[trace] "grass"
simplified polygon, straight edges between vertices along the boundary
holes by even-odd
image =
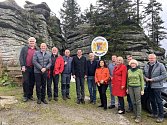
[[[78,106],[78,104],[76,104],[76,96],[75,83],[71,83],[70,88],[70,92],[71,100],[65,101],[61,98],[60,83],[59,84],[59,99],[57,103],[56,101],[56,105],[55,105],[55,101],[53,100],[48,104],[53,106],[52,108],[50,107],[46,106],[44,107],[36,105],[31,104],[31,102],[25,103],[24,103],[21,101],[23,93],[22,91],[22,87],[12,86],[10,86],[0,87],[0,95],[13,96],[15,96],[19,101],[18,103],[14,105],[15,108],[27,111],[28,109],[29,113],[38,113],[39,111],[44,115],[42,115],[43,117],[42,118],[47,120],[48,117],[54,117],[54,120],[56,120],[58,124],[59,122],[62,123],[62,121],[66,122],[66,119],[58,115],[59,113],[60,112],[55,109],[53,109],[54,106],[60,106],[70,107],[76,109],[83,110],[85,109],[96,110],[94,111],[98,110],[97,107],[100,102],[98,91],[97,92],[97,104],[95,105],[89,105],[87,100],[86,103],[87,104]],[[156,124],[154,119],[148,118],[147,115],[148,113],[144,111],[142,111],[142,125],[154,125]],[[131,124],[135,124],[133,119],[131,119],[132,113],[126,113],[124,116],[129,120]],[[85,83],[85,95],[88,96],[89,96],[88,87],[87,88],[87,83]],[[109,86],[107,90],[108,103],[109,105],[110,99],[110,95]],[[71,122],[73,124],[79,124],[77,121],[77,123],[74,121],[68,121]],[[126,97],[125,100],[126,110],[127,108]],[[165,122],[160,125],[166,125],[166,121],[167,121],[166,119]],[[108,110],[108,112],[112,111],[113,110]],[[82,124],[86,124],[86,122],[84,123],[79,123]],[[90,121],[92,119],[86,119]],[[33,96],[36,98],[36,95]],[[34,93],[35,95],[35,91],[34,89]],[[11,121],[13,120],[12,118]],[[117,103],[117,100],[116,101]]]

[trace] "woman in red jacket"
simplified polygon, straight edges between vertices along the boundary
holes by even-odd
[[[96,68],[95,77],[95,81],[98,87],[99,95],[100,95],[101,105],[98,107],[104,107],[104,110],[107,110],[107,101],[106,92],[108,85],[109,75],[110,77],[109,72],[109,71],[106,64],[104,60],[100,60],[98,66],[97,70]]]
[[[125,65],[123,63],[123,58],[121,57],[117,57],[116,66],[114,67],[112,81],[112,93],[114,96],[118,96],[118,101],[119,99],[120,106],[118,110],[119,115],[120,114],[124,114],[125,113],[124,102],[124,96],[126,96],[126,83],[127,73],[127,69]]]

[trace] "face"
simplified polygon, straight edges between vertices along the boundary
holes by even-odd
[[[156,61],[156,56],[154,55],[149,55],[148,59],[150,63],[155,63]]]
[[[93,54],[89,54],[89,58],[90,60],[94,60],[94,55]]]
[[[69,57],[70,55],[70,51],[69,50],[65,50],[65,56]]]
[[[122,64],[122,60],[119,58],[117,58],[116,64],[118,65]]]
[[[134,63],[130,63],[132,64],[130,65],[132,68],[136,68],[138,66]]]
[[[42,43],[40,46],[41,51],[44,52],[46,51],[47,47],[45,43]]]
[[[112,56],[112,62],[116,62],[117,58],[116,56]]]
[[[82,56],[82,50],[78,50],[77,53],[78,56]]]
[[[127,59],[128,63],[132,60],[132,56],[128,56]]]
[[[52,50],[52,54],[57,55],[58,53],[58,49],[55,47],[53,47]]]
[[[100,67],[104,67],[104,61],[100,61]]]
[[[30,47],[34,47],[36,43],[36,40],[34,39],[29,39],[28,43]]]

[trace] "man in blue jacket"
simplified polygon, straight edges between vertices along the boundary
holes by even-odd
[[[44,104],[48,104],[49,103],[45,100],[46,90],[46,86],[47,72],[49,68],[50,70],[51,62],[51,55],[50,53],[46,51],[47,47],[48,46],[44,43],[43,42],[40,46],[41,51],[36,51],[33,57],[34,71],[35,75],[36,87],[36,92],[38,100],[37,99],[37,104],[41,104],[41,100]]]
[[[144,76],[146,83],[146,89],[147,89],[149,94],[149,98],[151,102],[152,110],[153,110],[152,114],[148,115],[150,116],[148,117],[157,118],[156,122],[159,123],[160,123],[164,121],[163,109],[163,105],[161,95],[161,90],[163,87],[163,83],[164,83],[167,76],[166,70],[164,65],[156,60],[156,55],[154,54],[149,54],[148,58],[149,62],[145,65],[144,70]]]

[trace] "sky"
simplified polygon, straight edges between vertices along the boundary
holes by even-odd
[[[63,0],[27,0],[36,4],[38,4],[42,2],[46,2],[50,8],[52,12],[53,10],[53,12],[57,14],[55,15],[59,18],[60,17],[59,12],[60,12],[60,8],[62,8],[62,3],[65,1]],[[76,2],[80,5],[82,13],[86,8],[88,8],[91,3],[94,5],[96,5],[96,1],[98,0],[76,0]],[[167,0],[156,0],[161,3],[162,3],[163,12],[161,12],[161,16],[163,20],[164,21],[165,21],[164,25],[167,29]],[[25,3],[25,0],[15,0],[19,6],[23,7]],[[162,47],[166,49],[167,51],[167,39],[165,40],[164,40],[160,43],[162,43]],[[141,0],[145,2],[143,3],[146,3],[150,0]],[[0,2],[3,1],[5,0],[0,0]]]

